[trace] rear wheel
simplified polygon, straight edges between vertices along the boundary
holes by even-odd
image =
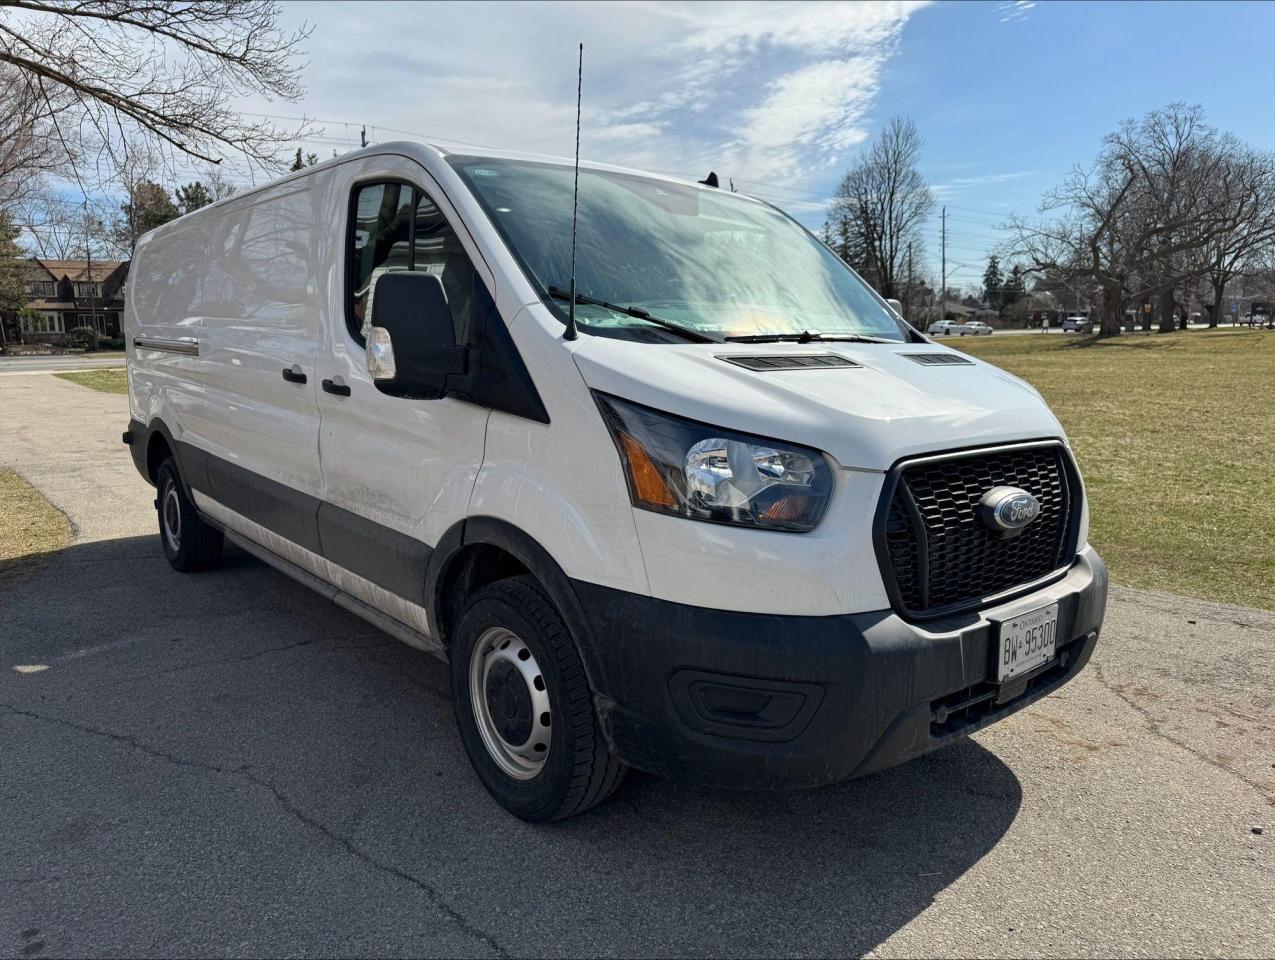
[[[531,822],[559,820],[583,811],[605,799],[617,788],[626,769],[611,753],[594,715],[591,691],[573,641],[557,610],[534,579],[524,577],[498,581],[475,593],[460,620],[450,654],[454,708],[463,743],[478,776],[495,799],[514,815]]]
[[[162,462],[156,477],[158,496],[156,503],[161,541],[166,558],[175,569],[182,572],[191,572],[212,568],[219,561],[223,547],[223,535],[204,522],[187,496],[181,484],[175,460],[170,457]]]

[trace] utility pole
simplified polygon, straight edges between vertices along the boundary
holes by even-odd
[[[941,245],[941,297],[940,320],[945,319],[946,311],[946,207],[944,206],[942,210]]]
[[[904,301],[905,313],[905,319],[910,311],[911,299],[914,290],[913,261],[913,243],[909,240],[907,251],[907,293]]]
[[[96,333],[98,326],[97,321],[96,301],[93,295],[93,275],[89,215],[87,203],[87,197],[84,197],[83,208],[83,220],[85,244],[86,264],[90,310],[91,325]]]
[[[365,148],[367,146],[366,125],[361,126],[361,146]]]

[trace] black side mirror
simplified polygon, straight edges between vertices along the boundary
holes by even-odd
[[[376,278],[369,293],[367,308],[371,329],[367,338],[367,367],[378,389],[393,396],[438,398],[445,394],[447,375],[465,375],[468,371],[469,348],[456,342],[452,313],[439,276],[422,272],[390,272]]]

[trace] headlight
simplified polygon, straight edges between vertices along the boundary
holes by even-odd
[[[596,394],[599,407],[620,451],[633,504],[644,509],[696,519],[784,531],[805,532],[813,529],[822,517],[832,490],[832,472],[823,454],[816,450],[711,427],[612,397]]]

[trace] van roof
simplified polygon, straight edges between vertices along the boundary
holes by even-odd
[[[413,157],[431,153],[437,157],[458,156],[529,161],[564,166],[573,166],[573,158],[530,152],[502,149],[488,146],[448,141],[426,142],[395,140],[368,146],[318,163],[287,175],[247,189],[227,199],[240,198],[264,189],[325,170],[364,157],[389,154]],[[580,168],[628,174],[695,187],[704,186],[699,183],[663,172],[644,170],[581,159]]]
[[[340,155],[264,183],[250,187],[155,228],[151,233],[162,233],[190,217],[203,215],[220,207],[230,205],[268,189],[310,176],[360,158],[387,154],[415,158],[424,161],[431,155],[435,158],[451,156],[469,156],[480,158],[520,160],[565,166],[573,166],[573,158],[519,151],[451,141],[425,142],[397,140],[376,144]],[[627,174],[707,190],[715,189],[694,181],[668,174],[581,159],[581,169]],[[742,194],[732,194],[740,199],[764,205],[764,201]]]

